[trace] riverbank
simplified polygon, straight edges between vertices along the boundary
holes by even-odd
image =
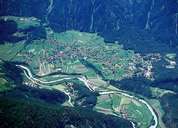
[[[135,97],[123,92],[118,92],[118,90],[116,91],[111,91],[105,90],[107,91],[97,92],[101,95],[116,94],[118,93],[126,97],[130,98],[134,100],[136,100],[145,105],[146,105],[153,117],[154,123],[155,124],[152,124],[148,127],[151,128],[157,128],[158,124],[158,118],[152,107],[148,104],[145,100],[137,98],[138,97]],[[72,79],[67,77],[65,78],[53,81],[43,81],[33,77],[33,76],[29,68],[22,65],[15,65],[20,68],[24,71],[25,76],[30,80],[36,83],[40,83],[41,86],[46,86],[42,84],[52,84],[56,82],[59,82],[64,80],[68,80]],[[80,78],[77,78],[82,82],[83,82],[86,87],[91,91],[95,91],[92,87],[88,82],[88,80],[84,77]],[[70,95],[65,92],[65,94],[67,94],[68,95],[70,100],[71,100],[71,99]],[[69,103],[73,104],[71,102],[71,101]],[[135,127],[135,125],[132,126]],[[132,123],[133,125],[133,122]]]

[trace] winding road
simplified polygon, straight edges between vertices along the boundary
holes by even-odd
[[[118,93],[126,97],[128,97],[136,100],[146,105],[149,110],[150,111],[152,115],[154,120],[154,124],[152,124],[148,127],[151,128],[157,128],[158,124],[158,118],[152,107],[143,99],[138,99],[140,98],[135,97],[124,92],[118,91],[103,91],[98,93],[101,95],[114,94],[118,94]],[[42,81],[36,78],[34,78],[29,68],[22,65],[15,65],[18,67],[22,69],[23,69],[23,71],[26,77],[30,80],[35,83],[40,83],[40,85],[43,84],[51,84],[57,82],[61,82],[59,81],[74,79],[72,78],[63,78],[58,80],[50,81]],[[84,77],[79,77],[78,79],[85,84],[85,85],[89,90],[93,92],[95,91],[90,85],[88,82],[88,80]],[[68,95],[71,105],[72,104],[71,102],[71,98],[69,94],[65,92],[64,93]],[[131,121],[133,128],[135,127],[135,124],[132,122]]]

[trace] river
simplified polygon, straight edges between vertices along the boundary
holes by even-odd
[[[157,128],[158,124],[158,118],[152,107],[143,99],[138,99],[140,98],[135,97],[124,92],[118,91],[103,91],[98,93],[101,95],[114,94],[114,93],[116,94],[118,93],[122,95],[136,100],[146,105],[149,110],[151,113],[153,117],[155,123],[150,125],[149,128]],[[24,73],[27,78],[33,82],[37,83],[40,82],[42,84],[51,84],[57,82],[61,82],[59,81],[74,79],[72,78],[68,78],[70,77],[59,79],[60,80],[48,81],[42,81],[36,78],[34,78],[29,68],[22,65],[16,65],[16,66],[21,68],[22,70],[23,68]],[[91,91],[95,91],[94,90],[90,85],[89,83],[88,85],[88,80],[84,77],[80,78],[82,77],[77,78],[86,85],[85,86]],[[67,94],[69,98],[70,99],[71,99],[70,95],[67,93]],[[134,126],[133,122],[131,122],[133,127],[135,127],[135,124]],[[66,92],[64,92],[65,93],[66,95]],[[72,105],[71,101],[70,102]]]

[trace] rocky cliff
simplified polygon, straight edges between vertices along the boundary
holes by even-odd
[[[51,26],[55,31],[59,32],[67,30],[72,29],[89,32],[96,32],[104,36],[106,40],[110,41],[117,40],[124,44],[125,47],[134,49],[139,52],[156,52],[160,51],[164,49],[169,51],[169,47],[174,48],[178,40],[176,39],[178,32],[178,2],[175,0],[103,0],[50,0],[11,0],[0,0],[0,15],[7,15],[30,16],[34,16],[43,20],[43,22]],[[146,49],[143,48],[144,44],[148,44]],[[137,48],[133,45],[133,44],[137,44]],[[155,49],[159,46],[159,50]]]

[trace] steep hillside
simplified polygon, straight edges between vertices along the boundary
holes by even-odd
[[[66,1],[58,0],[28,0],[24,1],[18,0],[15,1],[11,0],[7,0],[5,1],[1,1],[1,6],[0,15],[5,15],[28,16],[26,17],[33,16],[42,19],[44,24],[49,24],[55,31],[60,32],[72,29],[88,32],[96,32],[101,34],[107,41],[119,40],[126,48],[130,48],[143,53],[148,52],[160,52],[173,50],[176,44],[177,40],[176,36],[178,32],[177,26],[178,18],[178,3],[174,0],[118,0],[104,0],[90,0],[86,1],[80,0],[64,0]],[[133,43],[137,45],[136,48]],[[18,8],[15,7],[18,6]]]
[[[0,108],[1,112],[0,117],[0,127],[3,128],[10,128],[14,127],[23,128],[72,128],[91,128],[89,127],[98,128],[111,128],[115,127],[120,128],[131,128],[131,124],[127,121],[117,117],[106,115],[89,110],[85,110],[81,108],[74,108],[64,107],[58,106],[60,107],[53,106],[49,104],[40,103],[40,102],[29,101],[27,102],[23,100],[17,99],[16,100],[3,97],[0,96]],[[109,124],[112,123],[112,125]]]

